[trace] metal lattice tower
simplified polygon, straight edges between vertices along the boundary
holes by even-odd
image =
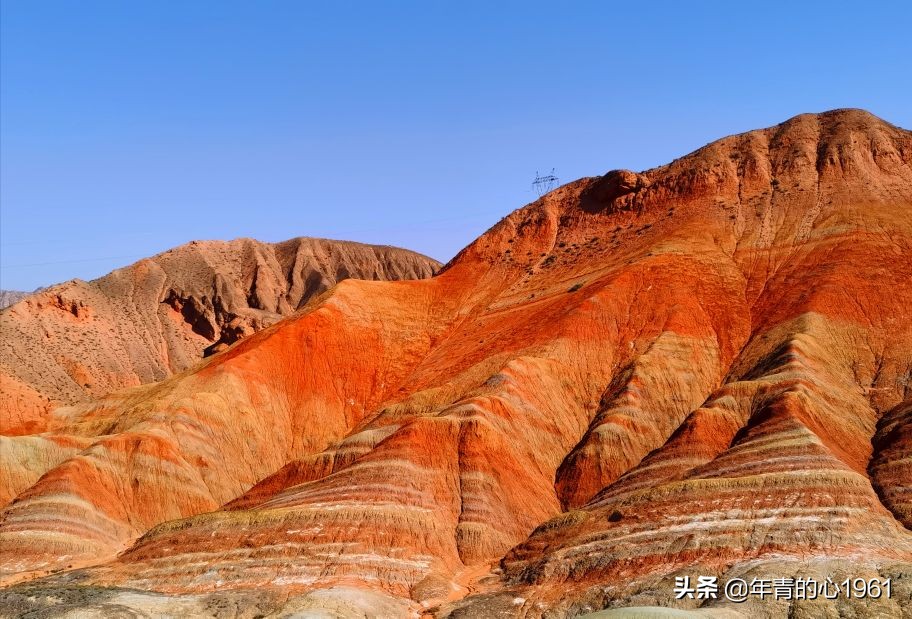
[[[532,188],[540,197],[551,191],[558,182],[559,178],[554,175],[554,168],[552,168],[551,173],[544,175],[539,175],[538,171],[536,171],[536,176],[532,183]]]

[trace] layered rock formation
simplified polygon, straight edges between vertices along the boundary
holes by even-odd
[[[6,435],[40,431],[51,408],[86,401],[121,388],[158,381],[197,364],[203,355],[215,352],[303,307],[310,300],[345,278],[380,280],[427,278],[441,265],[432,259],[398,248],[298,237],[275,245],[244,238],[228,242],[192,242],[88,282],[76,280],[39,290],[0,313],[0,388],[0,432]]]
[[[0,605],[18,612],[58,601],[85,610],[131,607],[217,615],[219,607],[243,616],[321,606],[348,615],[433,613],[448,616],[565,616],[624,606],[698,607],[727,616],[813,616],[849,614],[908,615],[912,564],[909,454],[912,425],[912,135],[860,110],[798,116],[781,125],[720,140],[666,166],[638,174],[622,170],[568,184],[504,218],[430,280],[398,282],[343,281],[303,312],[248,337],[185,374],[56,411],[41,436],[16,438],[2,456],[33,464],[12,475],[33,482],[4,509],[0,526],[0,562],[11,587],[0,593]],[[730,577],[893,577],[893,597],[779,602],[673,599],[674,576],[700,574]]]

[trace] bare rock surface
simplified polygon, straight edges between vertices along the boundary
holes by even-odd
[[[29,292],[9,290],[0,290],[0,309],[7,307],[17,302],[29,294]]]
[[[39,608],[43,596],[26,592],[81,587],[92,609],[112,598],[137,612],[150,604],[208,604],[200,596],[250,593],[313,600],[327,595],[326,608],[358,617],[358,590],[394,615],[561,617],[608,611],[598,616],[909,617],[912,576],[909,455],[912,360],[912,134],[857,109],[797,116],[778,126],[724,138],[661,168],[575,180],[501,220],[431,279],[393,282],[345,280],[297,314],[245,338],[191,371],[53,412],[42,435],[1,455],[6,460],[31,452],[36,478],[0,514],[0,560],[9,608]],[[673,599],[675,575],[734,577],[893,578],[893,598],[745,603]],[[84,310],[63,304],[75,321]]]
[[[308,301],[344,279],[408,279],[430,277],[440,264],[430,258],[399,248],[309,238],[298,238],[273,245],[252,240],[191,242],[91,281],[74,280],[31,293],[0,313],[0,431],[6,435],[40,430],[49,411],[56,406],[90,400],[121,388],[158,381],[197,364],[204,354],[214,353],[302,308]]]

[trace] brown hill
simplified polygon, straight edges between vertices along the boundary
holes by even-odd
[[[910,448],[912,433],[912,135],[860,110],[798,116],[778,126],[725,138],[669,165],[642,173],[619,171],[571,183],[503,219],[430,280],[401,282],[344,281],[305,311],[245,339],[189,373],[56,412],[42,436],[8,438],[2,456],[40,479],[22,491],[1,515],[0,554],[8,582],[32,580],[0,593],[10,614],[55,605],[101,611],[128,607],[185,615],[292,613],[317,608],[343,615],[566,616],[617,606],[703,606],[724,616],[909,616],[912,561]],[[892,578],[892,597],[779,601],[674,600],[675,575],[734,577]]]
[[[429,278],[440,265],[430,258],[399,248],[298,237],[275,245],[251,240],[192,242],[126,267],[93,281],[72,280],[34,293],[0,313],[0,433],[8,435],[39,431],[50,408],[88,400],[121,388],[158,381],[197,364],[205,353],[219,349],[300,309],[313,298],[345,278],[379,280]]]

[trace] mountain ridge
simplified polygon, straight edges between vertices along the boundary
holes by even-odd
[[[912,134],[858,110],[838,110],[719,140],[669,164],[641,173],[618,171],[569,183],[502,219],[428,280],[391,282],[343,281],[300,314],[249,336],[186,374],[55,412],[42,438],[77,441],[80,455],[58,463],[36,456],[42,477],[6,507],[0,520],[1,564],[16,582],[62,568],[70,571],[29,584],[37,592],[79,584],[111,592],[140,589],[163,604],[199,603],[204,591],[251,601],[281,592],[288,599],[350,604],[353,591],[401,611],[449,616],[546,616],[625,606],[697,606],[671,594],[674,576],[894,578],[894,599],[730,603],[715,600],[712,607],[746,616],[901,613],[912,561],[907,453],[912,386]],[[10,439],[45,454],[33,436]]]
[[[8,290],[0,290],[0,310],[19,301],[30,293],[24,291]]]
[[[122,387],[152,382],[192,367],[200,358],[290,314],[343,278],[356,277],[389,279],[430,276],[440,263],[413,252],[392,247],[300,237],[277,243],[263,243],[246,237],[227,241],[194,241],[139,261],[91,281],[72,280],[31,293],[0,313],[0,329],[6,334],[0,347],[0,377],[5,395],[0,402],[4,433],[37,430],[52,407],[90,400]]]

